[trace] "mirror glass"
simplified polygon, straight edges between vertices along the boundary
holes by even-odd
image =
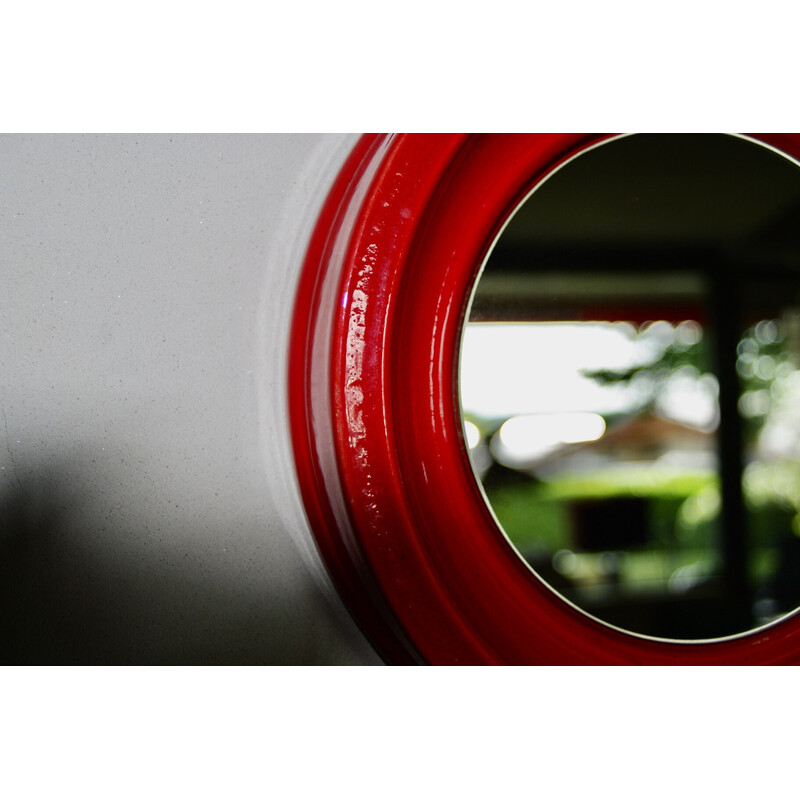
[[[560,167],[530,193],[498,237],[475,283],[463,334],[459,366],[462,419],[473,470],[496,521],[518,553],[550,588],[593,617],[629,632],[667,639],[700,640],[741,634],[793,611],[800,605],[800,173],[797,162],[754,140],[731,135],[648,134],[619,137],[588,149]]]

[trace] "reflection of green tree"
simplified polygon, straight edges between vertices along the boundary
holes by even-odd
[[[787,393],[796,370],[791,352],[786,347],[782,326],[776,320],[763,320],[746,331],[737,348],[737,371],[742,382],[742,390],[739,408],[744,427],[745,440],[750,443],[754,442],[771,413],[775,412]]]
[[[747,465],[743,477],[743,491],[753,528],[752,535],[757,540],[775,539],[776,532],[787,532],[786,517],[794,517],[791,524],[796,534],[800,532],[800,453],[792,447],[789,434],[797,430],[800,393],[800,376],[793,351],[788,345],[782,324],[776,320],[762,320],[746,331],[737,348],[737,369],[742,387],[739,408],[743,426]],[[788,445],[783,455],[770,454],[763,439],[771,431],[778,431],[778,437]],[[774,525],[769,530],[763,522],[768,519],[774,520]]]
[[[603,385],[615,386],[626,385],[632,388],[638,400],[636,412],[655,411],[656,401],[661,398],[678,375],[697,380],[704,374],[710,374],[710,357],[705,343],[702,329],[696,322],[686,321],[674,327],[669,323],[661,321],[644,326],[636,334],[633,342],[645,351],[650,350],[654,353],[651,358],[624,370],[601,369],[597,370],[584,370],[583,374]]]
[[[762,320],[745,331],[737,347],[737,370],[741,383],[741,395],[739,406],[745,440],[749,444],[754,443],[771,413],[789,398],[796,399],[798,392],[797,368],[792,354],[787,348],[782,324],[777,320]],[[639,400],[637,411],[654,411],[657,402],[670,387],[675,378],[681,375],[698,379],[712,372],[711,357],[700,326],[695,323],[682,323],[673,330],[669,323],[659,322],[643,328],[636,335],[637,342],[662,339],[663,347],[653,359],[619,371],[607,369],[584,371],[585,375],[604,385],[627,385],[635,388]]]

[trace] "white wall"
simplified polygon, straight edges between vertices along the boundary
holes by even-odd
[[[356,137],[341,135],[219,136],[215,135],[13,135],[0,138],[0,504],[4,529],[0,543],[0,617],[11,663],[265,663],[372,664],[380,661],[325,584],[295,485],[286,416],[285,355],[294,289],[307,238],[327,190]]]

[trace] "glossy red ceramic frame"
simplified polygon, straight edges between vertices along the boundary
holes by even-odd
[[[608,136],[571,134],[445,135],[367,135],[360,139],[329,195],[311,240],[297,296],[291,340],[289,388],[293,442],[304,504],[322,556],[340,594],[364,632],[388,664],[756,664],[800,662],[800,615],[737,638],[695,643],[664,642],[621,632],[598,622],[566,603],[529,570],[498,530],[473,477],[463,439],[458,406],[457,367],[460,339],[468,298],[478,270],[503,223],[530,189],[559,163]],[[800,134],[753,136],[796,158],[800,158]]]

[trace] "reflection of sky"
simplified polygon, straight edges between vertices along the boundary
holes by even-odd
[[[584,370],[623,370],[649,361],[655,354],[642,352],[642,343],[635,341],[633,327],[625,323],[472,323],[465,326],[460,369],[461,399],[464,412],[487,418],[501,418],[519,414],[592,411],[602,414],[629,411],[637,404],[638,395],[632,388],[623,386],[604,386],[580,373]]]

